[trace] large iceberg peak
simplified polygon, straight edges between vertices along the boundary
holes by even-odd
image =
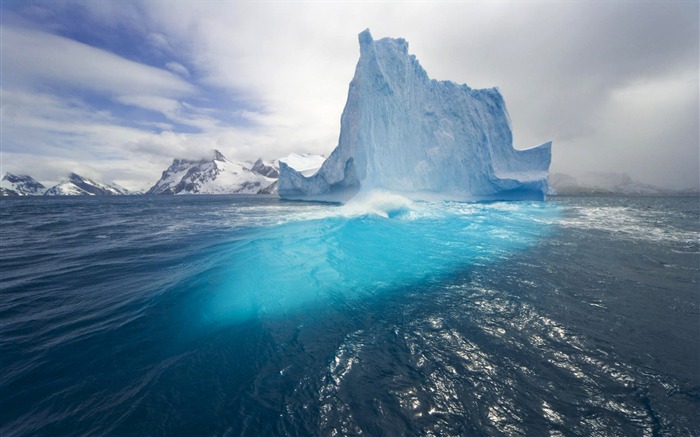
[[[526,150],[514,150],[509,119],[503,98],[497,88],[478,90],[448,81],[431,80],[414,56],[408,53],[408,44],[405,40],[388,38],[374,40],[368,29],[359,34],[360,56],[349,90],[347,102],[341,118],[341,130],[338,145],[316,174],[308,176],[281,162],[280,167],[279,192],[283,198],[345,202],[361,190],[379,189],[404,193],[414,198],[475,199],[543,199],[548,187],[548,171],[551,158],[551,142]]]

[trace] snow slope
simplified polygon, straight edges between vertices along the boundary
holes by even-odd
[[[65,180],[60,182],[56,185],[48,189],[43,195],[50,196],[64,196],[87,195],[93,195],[95,194],[86,191],[77,186],[73,183],[67,180]]]
[[[125,193],[112,186],[99,183],[88,178],[83,177],[75,173],[71,173],[67,179],[61,182],[45,191],[44,195],[54,196],[59,195],[120,195]]]
[[[146,194],[229,194],[233,193],[254,194],[265,191],[276,181],[276,177],[269,177],[264,174],[274,174],[277,170],[272,163],[265,162],[260,159],[252,166],[247,163],[232,162],[228,160],[218,151],[214,151],[212,159],[203,159],[198,161],[181,159],[174,159],[170,167],[163,172],[161,178]]]
[[[125,195],[127,195],[142,194],[138,192],[130,190],[126,188],[115,182],[112,182],[109,186],[119,193],[117,194]]]
[[[367,29],[359,35],[360,56],[342,116],[339,144],[318,172],[310,176],[295,170],[284,161],[280,162],[279,195],[284,198],[345,202],[362,190],[379,189],[400,192],[414,198],[497,199],[543,199],[548,187],[548,171],[551,158],[551,142],[526,150],[514,150],[509,119],[502,96],[496,88],[477,90],[451,82],[431,80],[413,55],[409,55],[406,40],[385,38],[375,42]]]
[[[37,181],[29,175],[18,175],[10,173],[6,173],[3,177],[1,183],[2,188],[11,192],[13,192],[17,195],[42,195],[46,189],[44,185]]]
[[[0,197],[19,196],[19,194],[15,191],[8,188],[2,187],[0,185]]]

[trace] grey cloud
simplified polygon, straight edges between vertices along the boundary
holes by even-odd
[[[689,2],[569,2],[549,3],[508,3],[506,8],[487,11],[467,5],[456,5],[444,27],[448,30],[425,43],[411,44],[426,55],[417,54],[431,74],[468,83],[476,87],[498,85],[505,97],[513,122],[516,144],[521,147],[531,146],[549,139],[554,140],[554,170],[576,173],[597,170],[628,172],[638,179],[664,185],[685,186],[698,185],[698,44],[698,4]],[[659,103],[663,92],[672,88],[680,90],[675,101]],[[652,93],[647,84],[661,83],[665,87]],[[641,116],[635,108],[645,106],[652,115]],[[462,19],[465,31],[456,25]],[[631,89],[638,89],[637,93],[624,93]]]
[[[627,172],[640,181],[679,186],[700,185],[698,122],[699,7],[697,2],[629,2],[535,2],[285,3],[210,2],[203,5],[192,2],[134,2],[122,10],[107,2],[90,2],[86,8],[108,26],[131,24],[163,38],[178,56],[172,57],[195,69],[202,82],[228,93],[232,101],[244,102],[244,111],[256,107],[253,129],[228,129],[207,118],[189,120],[206,130],[203,135],[182,137],[173,147],[149,137],[151,153],[182,152],[214,144],[240,158],[277,157],[293,150],[328,153],[337,141],[340,117],[358,54],[356,34],[368,26],[375,37],[403,37],[432,78],[466,83],[475,88],[498,86],[505,97],[512,119],[516,146],[527,147],[554,139],[553,171],[580,173],[594,170]],[[160,92],[142,93],[155,98],[146,101],[128,97],[130,102],[162,110],[174,118],[169,99],[188,91],[184,73],[168,63],[167,70],[133,69],[131,78],[166,78]],[[123,97],[141,94],[132,85],[124,84]],[[122,86],[116,80],[110,86]]]

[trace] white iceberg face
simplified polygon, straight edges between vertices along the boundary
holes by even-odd
[[[387,38],[375,41],[367,29],[359,35],[361,53],[341,120],[339,144],[317,173],[309,176],[280,162],[279,194],[282,198],[345,202],[361,191],[378,189],[399,192],[412,198],[443,199],[543,199],[548,189],[548,171],[551,160],[551,142],[522,152],[513,148],[510,124],[504,101],[497,88],[477,90],[451,82],[431,80],[413,55],[408,55],[408,45],[405,40]]]

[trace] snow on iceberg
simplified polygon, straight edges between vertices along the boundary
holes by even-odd
[[[308,154],[304,154],[300,155],[295,153],[292,153],[285,158],[281,158],[279,161],[284,163],[288,167],[307,177],[312,176],[319,171],[326,158],[320,155]]]
[[[339,144],[317,172],[311,175],[296,170],[284,162],[280,162],[279,194],[283,198],[291,199],[345,202],[360,192],[377,189],[402,193],[410,198],[474,200],[543,199],[548,189],[548,171],[551,160],[551,142],[526,150],[514,150],[509,119],[503,98],[496,88],[477,90],[448,81],[431,80],[414,56],[408,54],[408,43],[403,39],[386,38],[374,41],[368,29],[359,34],[360,56],[342,116]]]

